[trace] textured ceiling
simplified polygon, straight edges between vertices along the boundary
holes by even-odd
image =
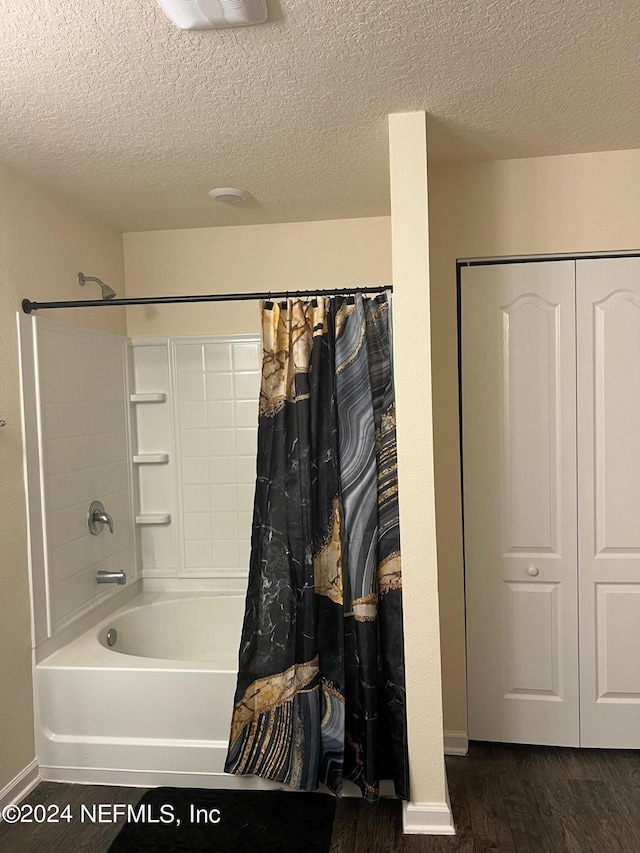
[[[154,0],[6,0],[0,3],[0,158],[56,189],[122,231],[382,215],[388,213],[387,113],[426,109],[432,116],[430,157],[443,161],[521,157],[640,147],[640,5],[632,0],[350,0],[269,0],[270,20],[265,26],[191,33],[174,28]],[[206,191],[221,184],[246,188],[253,197],[241,207],[226,207],[208,200]]]

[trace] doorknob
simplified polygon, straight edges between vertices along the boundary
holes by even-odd
[[[534,566],[529,566],[527,570],[528,574],[533,577],[534,577],[538,576],[539,572],[538,568]]]

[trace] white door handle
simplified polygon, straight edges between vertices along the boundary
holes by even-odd
[[[528,574],[533,577],[534,577],[538,576],[539,572],[538,568],[534,566],[530,566],[527,570]]]

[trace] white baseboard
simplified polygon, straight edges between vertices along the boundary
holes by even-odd
[[[39,766],[37,759],[35,759],[0,791],[0,811],[7,805],[19,803],[40,781]]]
[[[444,753],[448,755],[468,755],[468,736],[467,732],[459,731],[444,731]]]
[[[454,835],[455,831],[451,809],[447,803],[418,803],[404,802],[403,807],[403,832],[407,834]]]

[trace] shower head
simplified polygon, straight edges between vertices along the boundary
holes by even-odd
[[[116,296],[116,292],[107,284],[101,283],[102,291],[102,300],[108,300],[112,299]]]
[[[116,296],[116,292],[107,284],[97,277],[87,276],[80,272],[78,275],[78,282],[82,287],[86,282],[91,281],[96,282],[101,287],[103,300],[108,300],[112,299]]]

